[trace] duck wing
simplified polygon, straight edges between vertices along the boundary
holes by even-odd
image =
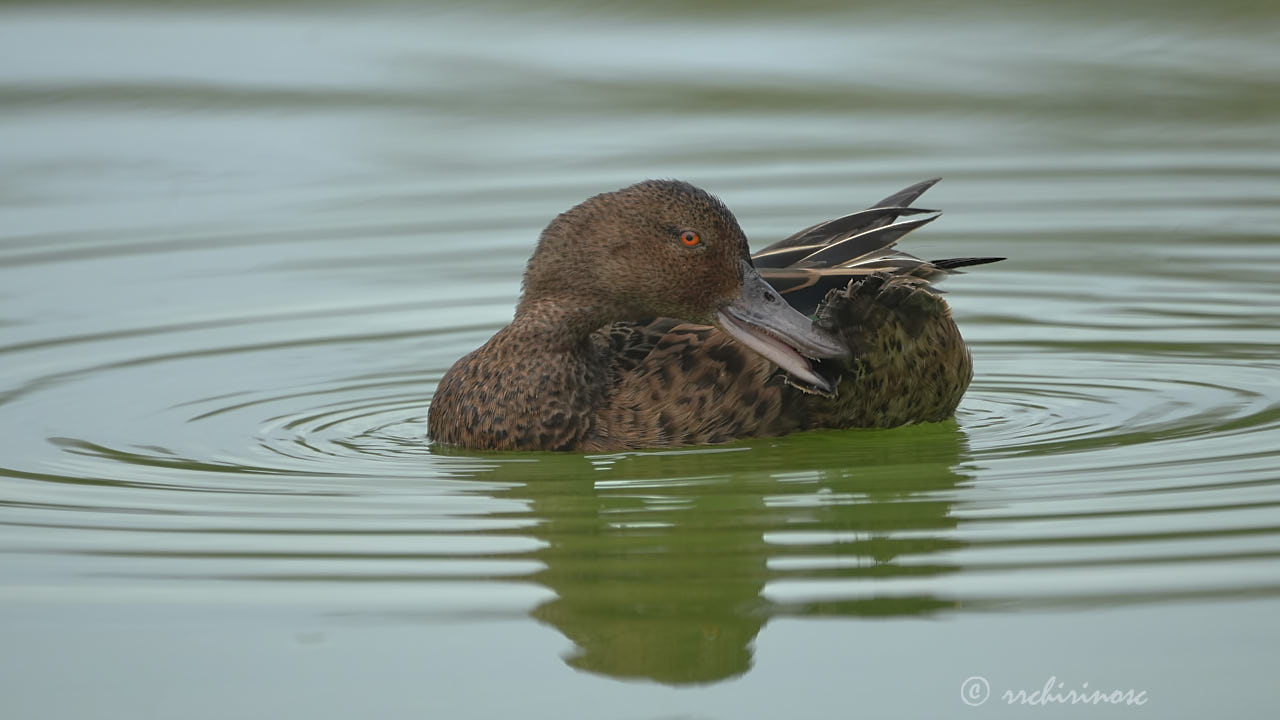
[[[918,278],[927,283],[935,282],[963,267],[995,262],[1005,258],[989,257],[952,258],[928,261],[895,249],[895,244],[908,233],[939,218],[941,211],[911,207],[916,199],[940,180],[934,178],[914,184],[887,197],[864,210],[806,228],[756,253],[752,258],[761,275],[795,307],[803,313],[812,314],[830,290],[845,287],[851,282],[877,272]],[[900,217],[926,214],[928,217],[904,220]]]

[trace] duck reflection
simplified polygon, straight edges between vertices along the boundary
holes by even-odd
[[[965,451],[965,438],[953,422],[884,431],[803,434],[725,448],[587,457],[538,455],[532,462],[497,461],[475,477],[512,483],[495,496],[524,500],[537,524],[531,534],[545,545],[530,555],[545,566],[531,578],[556,594],[530,614],[559,631],[576,645],[564,660],[577,669],[621,679],[643,679],[675,685],[715,682],[744,674],[752,664],[754,640],[765,624],[774,617],[923,615],[952,605],[928,594],[878,593],[884,578],[917,578],[953,571],[955,567],[925,559],[960,544],[946,533],[955,527],[949,496],[963,476],[955,470]]]

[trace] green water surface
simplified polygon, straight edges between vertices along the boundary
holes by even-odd
[[[366,3],[0,4],[0,718],[786,718],[1008,716],[1272,717],[1280,603],[1280,7],[1271,3],[813,3],[790,4]],[[948,300],[973,351],[976,378],[954,421],[885,431],[817,432],[710,448],[594,456],[444,452],[425,443],[427,406],[444,370],[510,320],[524,263],[544,223],[587,196],[651,177],[679,177],[709,189],[733,208],[756,247],[935,175],[945,179],[920,202],[947,214],[902,244],[923,257],[1008,256],[945,282]],[[1062,694],[1097,690],[1143,701],[1060,706]]]

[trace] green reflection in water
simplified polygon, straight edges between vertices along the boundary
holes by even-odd
[[[476,479],[510,481],[512,486],[494,496],[528,501],[528,514],[537,521],[531,536],[545,545],[530,555],[546,566],[530,578],[557,594],[531,611],[532,617],[554,627],[577,646],[564,660],[574,668],[622,679],[646,679],[669,684],[709,683],[741,675],[752,666],[754,639],[769,620],[777,616],[880,616],[928,614],[954,605],[948,599],[927,595],[884,595],[858,584],[875,579],[930,576],[957,570],[953,565],[927,561],[931,554],[959,546],[945,535],[955,527],[948,493],[966,478],[956,469],[965,451],[965,437],[953,422],[884,431],[804,434],[757,443],[775,445],[764,453],[749,444],[706,450],[593,457],[539,455],[534,462],[498,460],[492,470],[476,473]],[[773,600],[766,591],[771,581],[840,583],[834,597]]]

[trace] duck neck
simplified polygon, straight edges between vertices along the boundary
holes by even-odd
[[[540,346],[551,352],[564,352],[580,348],[587,344],[590,335],[612,319],[609,308],[572,298],[525,298],[518,304],[510,332],[537,340]]]
[[[608,364],[592,338],[592,332],[608,321],[609,315],[574,303],[521,302],[512,323],[498,332],[486,344],[460,359],[443,377],[431,402],[428,430],[436,441],[476,448],[520,450],[565,450],[578,447],[594,425],[596,412],[610,388]]]

